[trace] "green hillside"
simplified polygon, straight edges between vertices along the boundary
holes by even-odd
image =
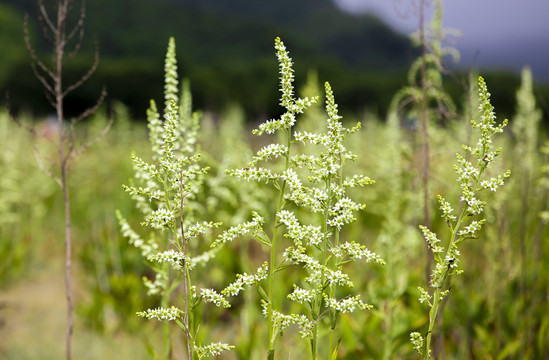
[[[387,103],[391,93],[401,85],[404,71],[409,64],[413,52],[407,39],[397,34],[374,16],[352,16],[341,12],[328,0],[317,0],[262,2],[240,0],[228,2],[219,0],[200,1],[196,0],[118,1],[96,0],[87,3],[85,54],[68,69],[70,76],[76,76],[90,61],[94,37],[100,43],[101,63],[97,73],[80,93],[81,98],[73,99],[72,104],[86,103],[103,84],[107,87],[110,99],[118,99],[128,104],[138,115],[149,98],[161,92],[163,75],[157,69],[163,58],[168,38],[174,35],[178,48],[181,75],[191,79],[197,105],[215,110],[224,107],[228,101],[241,103],[250,114],[259,115],[270,112],[277,106],[271,90],[276,84],[277,74],[272,72],[274,61],[270,44],[276,36],[281,36],[296,53],[292,53],[296,63],[306,67],[297,66],[296,72],[305,72],[310,68],[318,70],[321,80],[337,80],[336,90],[343,103],[356,109],[371,104],[382,106]],[[1,87],[8,87],[14,96],[24,90],[26,96],[38,97],[42,94],[38,83],[29,71],[17,71],[21,76],[8,78]],[[22,20],[22,13],[29,12],[34,23],[34,33],[38,33],[38,25],[33,16],[36,10],[33,0],[5,1],[15,7],[20,15],[17,20],[10,18],[11,23]],[[17,61],[13,66],[20,70],[28,70],[28,62]],[[33,107],[42,107],[44,100],[33,101]],[[388,76],[396,72],[398,76]]]

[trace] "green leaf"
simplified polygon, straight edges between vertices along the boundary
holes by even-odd
[[[184,331],[186,331],[186,329],[182,322],[180,320],[176,319],[175,321],[178,326]]]
[[[517,339],[508,343],[498,355],[497,359],[499,360],[504,359],[509,357],[513,357],[517,355],[521,347],[521,342]]]
[[[265,232],[261,231],[257,232],[254,232],[254,235],[257,240],[261,243],[269,247],[273,246],[272,245],[269,238]]]
[[[264,290],[261,285],[258,285],[257,289],[259,293],[263,300],[269,303],[269,298]]]
[[[340,338],[337,343],[335,348],[330,357],[330,360],[334,360],[337,359],[338,351],[341,340]]]
[[[197,297],[195,301],[191,304],[191,308],[190,311],[194,311],[195,308],[201,304],[202,300],[202,296],[198,296],[200,297]]]
[[[335,311],[335,313],[332,317],[331,321],[331,325],[330,330],[333,331],[336,327],[339,316],[340,311]]]
[[[280,265],[276,267],[274,271],[275,273],[286,269],[289,267],[293,266],[295,264],[289,264],[287,265]]]

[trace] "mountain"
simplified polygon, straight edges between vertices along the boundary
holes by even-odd
[[[197,106],[218,110],[230,102],[238,102],[255,115],[271,113],[276,106],[278,94],[276,90],[278,72],[273,46],[274,38],[279,35],[285,43],[295,63],[297,83],[304,83],[307,69],[317,69],[320,80],[331,82],[341,103],[360,110],[372,103],[381,108],[389,101],[390,94],[400,86],[404,80],[396,80],[395,71],[402,75],[414,56],[414,51],[406,38],[390,29],[387,25],[372,15],[355,16],[341,12],[330,0],[279,0],[275,1],[227,0],[96,0],[86,2],[86,31],[85,50],[80,59],[66,71],[75,78],[92,60],[93,37],[97,39],[100,47],[101,63],[97,73],[83,91],[86,98],[106,83],[110,99],[119,99],[141,112],[148,104],[147,99],[162,97],[163,59],[169,36],[174,36],[176,40],[180,73],[191,80]],[[38,34],[36,19],[36,8],[34,0],[4,0],[20,13],[28,12],[35,24],[33,33]],[[33,83],[32,75],[24,74],[30,79],[12,79],[7,83],[16,87]],[[72,14],[77,15],[79,4],[77,0]],[[45,51],[46,47],[39,44],[38,48]],[[28,65],[20,64],[20,69]]]

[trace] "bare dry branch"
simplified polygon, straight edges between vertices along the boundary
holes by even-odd
[[[32,70],[37,79],[41,82],[45,89],[47,93],[49,93],[53,95],[55,95],[55,91],[54,90],[48,82],[47,79],[40,74],[36,65],[36,62],[33,62],[31,65]]]
[[[79,122],[88,117],[96,112],[98,108],[103,102],[107,95],[107,92],[105,88],[103,88],[99,98],[93,106],[87,109],[78,116],[78,117],[71,119],[71,123],[75,124]]]
[[[96,70],[99,62],[99,51],[97,42],[96,41],[96,46],[95,53],[94,62],[86,74],[82,76],[79,80],[70,86],[68,86],[62,94],[63,98],[64,97],[69,93],[73,91],[79,87],[89,79],[93,74]]]
[[[69,4],[73,1],[69,0],[60,0],[57,2],[61,5],[58,9],[58,24],[59,24],[58,28],[62,36],[64,42],[65,38],[65,34],[69,9]]]
[[[50,94],[48,91],[44,90],[45,96],[51,106],[54,108],[56,107],[55,100],[53,94]]]
[[[55,79],[55,75],[50,68],[45,65],[39,58],[36,53],[34,48],[30,42],[30,35],[28,27],[28,15],[25,15],[24,22],[24,38],[27,50],[28,50],[31,57],[34,63],[52,79]]]
[[[69,126],[68,135],[69,137],[70,135],[70,139],[71,140],[67,141],[68,150],[65,154],[65,161],[68,162],[71,156],[72,151],[73,152],[77,142],[76,135],[75,127],[75,123],[71,122]]]
[[[42,156],[38,148],[35,144],[34,151],[35,158],[40,169],[43,172],[52,179],[62,188],[63,188],[63,184],[61,179],[53,174],[44,164],[42,160]]]
[[[9,93],[6,93],[6,108],[8,116],[10,117],[12,121],[22,128],[29,132],[34,139],[37,135],[37,133],[35,128],[22,123],[19,119],[14,116],[11,110]]]
[[[86,14],[85,9],[85,3],[83,2],[81,7],[80,16],[76,24],[71,31],[67,34],[66,39],[67,43],[71,41],[76,34],[77,33],[79,33],[79,39],[77,43],[73,52],[74,53],[78,52],[81,46],[83,38],[84,32],[84,22]],[[71,57],[74,55],[70,55]]]
[[[72,166],[72,161],[81,154],[87,150],[91,146],[105,137],[110,130],[114,122],[114,118],[111,118],[105,127],[97,136],[90,140],[89,140],[77,149],[70,152],[70,155],[67,160],[67,169],[70,169]]]
[[[78,117],[71,119],[70,130],[71,141],[68,143],[69,149],[66,156],[67,163],[73,159],[78,155],[84,151],[91,145],[101,139],[105,135],[101,135],[86,143],[76,150],[75,150],[77,142],[76,137],[75,125],[79,122],[88,117],[96,112],[98,108],[103,102],[107,94],[106,90],[103,88],[100,96],[96,103],[91,107],[82,112]],[[106,134],[110,129],[112,124],[108,124],[101,134]]]
[[[79,38],[75,45],[74,49],[68,54],[66,60],[65,58],[65,63],[66,63],[73,58],[78,54],[81,48],[83,42],[84,32],[84,28],[85,27],[81,26],[79,32]],[[66,41],[70,41],[74,37],[74,33],[71,33],[69,37],[71,37]],[[77,28],[76,26],[73,30],[74,30],[78,29]]]
[[[56,110],[58,129],[58,162],[60,175],[56,176],[45,166],[39,151],[35,147],[35,154],[39,167],[61,187],[63,194],[65,213],[65,292],[67,304],[66,351],[66,359],[71,360],[71,338],[73,330],[73,304],[70,275],[72,266],[71,259],[72,250],[70,201],[67,174],[72,160],[89,146],[105,136],[112,126],[112,119],[98,136],[77,148],[75,125],[84,118],[95,112],[106,96],[104,89],[97,103],[72,121],[68,130],[63,128],[64,114],[64,99],[66,95],[80,86],[89,79],[96,69],[99,61],[99,50],[96,42],[95,57],[94,62],[90,69],[78,81],[64,89],[62,84],[63,74],[63,64],[78,53],[81,47],[84,31],[85,10],[83,4],[78,20],[69,33],[66,32],[69,11],[72,7],[73,0],[55,0],[53,7],[57,12],[55,21],[49,16],[44,0],[36,0],[39,10],[38,17],[44,37],[53,45],[53,61],[51,67],[47,66],[37,55],[35,50],[31,44],[28,26],[28,16],[25,16],[24,27],[24,39],[33,62],[33,70],[37,78],[44,87],[47,98]],[[76,35],[80,35],[71,53],[66,54],[67,45]]]
[[[52,45],[54,45],[55,41],[53,36],[55,35],[55,24],[51,20],[46,7],[43,0],[37,0],[37,7],[38,9],[37,18],[40,25],[40,29],[43,37],[46,41]]]
[[[48,29],[54,34],[56,30],[55,26],[49,17],[49,15],[44,4],[42,0],[38,0],[38,5],[41,15],[41,17],[46,24]]]

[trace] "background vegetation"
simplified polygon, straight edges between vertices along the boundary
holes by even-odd
[[[127,105],[133,119],[144,119],[148,100],[162,92],[163,76],[157,69],[163,58],[164,40],[174,35],[181,50],[178,59],[182,73],[193,81],[193,95],[198,108],[218,112],[231,103],[239,103],[250,119],[271,116],[279,111],[276,92],[277,76],[271,69],[277,66],[269,45],[273,38],[280,35],[291,49],[302,49],[293,55],[297,74],[313,70],[323,78],[334,79],[334,91],[339,95],[341,107],[354,113],[373,112],[384,117],[392,96],[404,85],[407,69],[419,53],[405,36],[398,34],[373,15],[351,15],[339,11],[331,0],[287,0],[254,4],[246,0],[231,1],[230,6],[224,0],[135,0],[119,0],[114,3],[107,0],[95,0],[86,4],[86,41],[79,57],[66,65],[66,79],[77,78],[88,65],[94,50],[94,38],[99,44],[101,59],[97,72],[81,91],[69,98],[67,111],[73,114],[95,102],[98,89],[105,86],[109,93],[108,104],[119,101]],[[5,54],[0,61],[0,93],[10,92],[12,110],[27,108],[37,115],[48,114],[50,110],[39,84],[29,70],[31,60],[24,48],[22,25],[24,13],[35,19],[36,9],[34,0],[3,0],[0,4],[0,40]],[[515,105],[514,92],[520,81],[518,75],[493,71],[482,75],[501,90],[491,100],[502,116],[511,116]],[[445,85],[458,104],[462,93],[462,86],[450,82]],[[549,86],[536,85],[536,94],[543,99],[549,97]],[[36,42],[40,40],[38,24],[34,24],[33,37]],[[303,84],[305,76],[296,79]]]
[[[162,61],[169,34],[177,37],[181,72],[192,81],[195,109],[202,109],[199,146],[211,175],[201,196],[203,217],[233,225],[247,218],[243,209],[266,207],[269,214],[274,211],[270,193],[260,192],[253,184],[237,183],[225,176],[226,168],[242,166],[262,144],[247,135],[259,115],[273,117],[282,110],[276,106],[276,62],[271,45],[274,34],[283,36],[288,30],[287,43],[296,64],[298,86],[303,96],[321,95],[320,81],[331,80],[345,122],[363,121],[363,129],[346,145],[359,155],[353,171],[373,178],[377,184],[359,190],[352,196],[368,206],[342,236],[364,244],[387,260],[384,267],[354,265],[350,271],[358,292],[376,308],[341,318],[340,359],[416,359],[417,355],[409,343],[409,333],[425,329],[427,310],[418,300],[417,286],[426,286],[426,249],[418,225],[423,222],[421,187],[421,137],[415,113],[404,113],[395,121],[386,121],[387,108],[397,90],[406,83],[407,59],[417,56],[406,41],[393,34],[394,48],[384,51],[374,43],[355,48],[379,55],[375,58],[355,56],[321,31],[323,11],[333,11],[328,3],[316,2],[319,39],[304,31],[297,35],[287,29],[299,29],[299,23],[267,11],[256,10],[258,32],[239,36],[238,1],[233,6],[235,19],[218,20],[215,8],[188,0],[184,12],[169,11],[184,3],[119,1],[109,4],[122,10],[98,14],[102,0],[88,4],[89,32],[98,34],[103,58],[98,76],[68,102],[75,112],[94,99],[102,82],[110,86],[110,104],[76,130],[82,135],[97,134],[112,117],[115,123],[109,134],[80,157],[71,174],[77,315],[74,357],[80,359],[150,359],[150,349],[159,346],[160,326],[135,316],[135,312],[159,305],[146,294],[141,278],[153,276],[139,253],[120,233],[114,212],[117,208],[139,229],[139,213],[121,187],[133,174],[129,155],[136,150],[144,158],[150,155],[145,123],[133,121],[143,117],[150,97],[162,103]],[[500,122],[507,115],[512,123],[497,144],[504,149],[499,165],[513,174],[509,183],[494,195],[487,194],[487,223],[480,239],[462,244],[463,276],[456,277],[434,340],[436,352],[446,359],[543,359],[549,357],[549,279],[547,275],[549,260],[549,146],[547,132],[547,96],[543,87],[535,87],[525,72],[521,78],[505,74],[485,75]],[[43,138],[38,144],[1,109],[0,114],[0,336],[0,357],[8,359],[60,359],[63,353],[64,298],[61,266],[63,229],[62,199],[53,182],[37,168],[32,149],[37,145],[43,154],[53,153],[54,130],[48,122],[39,122],[47,109],[37,82],[30,72],[22,36],[4,39],[10,56],[0,58],[0,84],[10,89],[11,103],[23,123],[36,125]],[[445,87],[458,105],[458,112],[451,120],[429,117],[431,226],[434,232],[447,227],[439,215],[436,193],[455,201],[460,196],[452,166],[461,145],[470,141],[469,120],[475,113],[475,91],[469,97],[465,75],[457,83],[445,78]],[[203,336],[239,345],[236,351],[223,354],[230,359],[263,359],[261,315],[258,311],[241,312],[244,302],[259,302],[254,294],[237,301],[231,310],[207,313],[202,330]],[[222,251],[201,282],[221,288],[226,282],[226,274],[250,272],[267,256],[260,248],[246,242],[234,242]],[[17,1],[16,7],[0,4],[0,23],[13,31],[20,29],[22,9],[32,11],[31,1]],[[354,22],[343,16],[335,29],[362,38],[361,31],[388,31],[380,23]],[[182,28],[153,29],[145,25],[153,7],[167,19],[162,24],[181,24]],[[227,38],[213,46],[197,43],[215,31],[211,24],[227,26]],[[312,109],[299,126],[313,128],[326,117],[320,109]],[[306,346],[290,334],[281,340],[297,359]],[[240,41],[256,41],[262,55],[247,54],[239,47]],[[196,38],[186,35],[183,27],[209,23]],[[183,355],[183,339],[175,339],[175,358]],[[111,21],[114,28],[102,31],[94,26],[100,21]],[[75,73],[90,62],[83,57],[73,63]],[[295,12],[308,11],[309,1],[302,1]],[[378,76],[378,64],[387,64],[387,72]],[[123,21],[112,14],[129,14]],[[110,31],[128,35],[108,37]],[[183,21],[185,15],[202,21]],[[116,59],[117,51],[130,55]]]

